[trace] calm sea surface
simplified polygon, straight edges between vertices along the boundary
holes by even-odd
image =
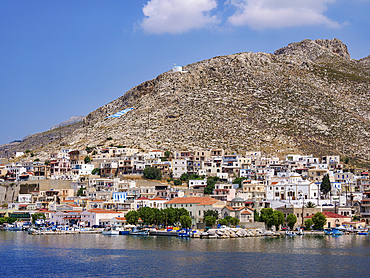
[[[186,239],[171,237],[145,237],[123,236],[83,235],[61,235],[51,236],[29,235],[24,232],[14,232],[0,231],[0,260],[1,266],[0,277],[151,277],[155,276],[166,277],[191,276],[210,277],[365,277],[370,277],[370,236],[347,235],[338,237],[324,236],[309,236],[290,238],[283,237],[277,238],[247,238],[216,240],[212,239]]]

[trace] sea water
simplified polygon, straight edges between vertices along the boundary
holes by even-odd
[[[194,239],[170,237],[106,236],[100,234],[82,235],[29,235],[25,232],[18,232],[0,231],[0,260],[1,266],[0,277],[173,277],[186,276],[209,277],[370,277],[370,236],[349,235],[337,236],[265,237],[226,239]]]

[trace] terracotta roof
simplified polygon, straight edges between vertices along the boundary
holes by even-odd
[[[362,202],[365,201],[370,201],[370,199],[365,199],[361,200]]]
[[[115,217],[115,219],[120,220],[126,220],[125,217]]]
[[[271,185],[275,185],[279,183],[277,182],[272,182]]]
[[[143,196],[143,197],[138,198],[137,200],[149,200],[149,198]]]
[[[209,202],[213,202],[210,204],[212,204],[218,201],[218,200],[215,199],[210,197],[181,197],[170,200],[164,204],[194,204],[203,205],[203,203],[205,203],[209,204]]]
[[[247,211],[243,211],[241,214],[247,215],[251,215],[251,213],[250,212],[246,210]]]
[[[97,199],[92,201],[90,202],[104,202],[104,200]]]
[[[233,209],[236,210],[241,210],[247,207],[240,207],[238,208]]]
[[[149,200],[155,200],[168,201],[165,199],[160,197],[156,197],[152,199]]]
[[[230,206],[225,206],[225,208],[227,208],[229,210],[234,210],[234,208]]]
[[[352,218],[349,216],[344,216],[336,213],[325,211],[324,212],[320,212],[327,218]],[[308,215],[310,216],[306,216],[303,218],[311,218],[315,215]]]

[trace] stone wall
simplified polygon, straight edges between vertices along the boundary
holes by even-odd
[[[7,203],[12,202],[18,198],[19,191],[20,187],[18,184],[14,184],[10,185],[0,185],[0,204],[4,204]]]

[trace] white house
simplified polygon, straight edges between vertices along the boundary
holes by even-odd
[[[108,224],[109,224],[110,219],[114,217],[123,217],[124,212],[118,212],[109,210],[101,209],[96,208],[98,209],[93,209],[84,211],[80,213],[81,217],[81,221],[82,223],[83,221],[86,226],[100,225],[104,226]]]
[[[174,159],[172,162],[172,172],[173,178],[178,179],[182,174],[187,172],[187,161],[184,159]]]
[[[207,185],[207,179],[205,178],[206,179],[198,180],[189,180],[189,189],[197,188],[202,187],[206,187]]]
[[[319,195],[319,186],[316,184],[307,180],[303,180],[301,176],[297,173],[291,173],[289,180],[283,180],[276,182],[272,182],[265,187],[266,195],[266,200],[287,200],[291,201],[299,199],[317,199]]]

